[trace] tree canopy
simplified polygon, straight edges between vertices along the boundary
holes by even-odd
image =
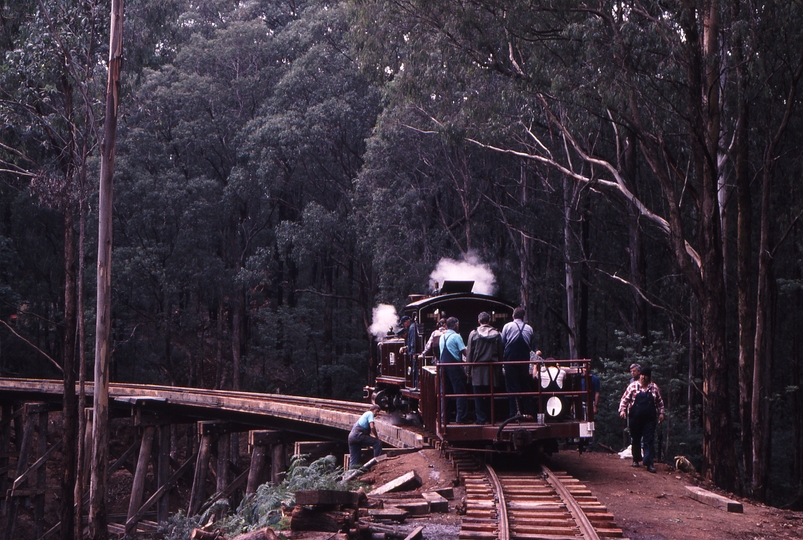
[[[495,277],[497,295],[525,306],[542,350],[555,357],[591,357],[605,385],[598,435],[614,442],[619,426],[614,411],[631,358],[652,362],[671,400],[666,445],[682,445],[715,483],[776,504],[803,504],[803,400],[800,392],[803,312],[801,159],[803,142],[800,81],[803,70],[803,4],[785,1],[691,0],[499,1],[337,0],[164,1],[137,0],[126,6],[123,74],[114,194],[112,379],[360,399],[373,352],[372,309],[382,302],[402,308],[408,295],[428,291],[437,264],[446,259],[487,266]],[[2,4],[0,95],[0,372],[4,376],[54,376],[77,349],[92,351],[93,335],[77,335],[76,322],[93,319],[91,307],[76,316],[70,302],[81,294],[69,284],[92,280],[92,263],[79,281],[73,264],[94,260],[100,135],[108,42],[108,14],[93,0],[69,4],[41,0]],[[82,304],[94,305],[87,289]]]

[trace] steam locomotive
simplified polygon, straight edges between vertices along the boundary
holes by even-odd
[[[426,432],[450,448],[524,454],[533,451],[551,454],[557,450],[558,439],[580,440],[594,436],[593,394],[589,359],[553,360],[527,359],[490,364],[491,383],[489,393],[475,395],[469,382],[465,394],[447,393],[443,368],[456,364],[440,364],[433,354],[417,358],[414,364],[412,356],[403,350],[404,338],[398,333],[390,333],[377,344],[376,375],[371,384],[365,388],[365,396],[386,411],[403,413],[418,418]],[[440,319],[455,317],[460,321],[459,330],[466,344],[471,330],[477,327],[478,313],[485,311],[491,315],[491,325],[500,330],[512,317],[514,306],[500,298],[472,292],[473,281],[446,281],[436,295],[412,295],[402,313],[416,322],[418,351],[424,350],[424,344],[436,327]],[[464,397],[472,409],[475,397],[486,399],[490,410],[490,422],[483,424],[459,424],[454,421],[453,411],[457,397]],[[529,374],[535,374],[524,392],[506,392],[503,369],[514,364],[527,364]],[[547,369],[554,373],[561,372],[562,387],[540,384]],[[418,373],[416,378],[412,367],[417,364]],[[418,387],[413,384],[417,377]]]

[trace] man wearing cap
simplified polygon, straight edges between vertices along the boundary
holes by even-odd
[[[644,447],[643,460],[645,466],[649,472],[655,473],[653,444],[656,426],[656,416],[659,423],[664,421],[664,404],[659,388],[651,379],[651,367],[645,367],[640,370],[639,380],[633,382],[629,385],[621,399],[619,409],[620,418],[629,418],[630,431],[632,439],[631,447],[633,459],[632,466],[637,468],[642,460],[642,442]]]
[[[418,329],[417,325],[410,317],[405,315],[400,321],[406,332],[405,337],[405,345],[401,348],[400,352],[408,355],[409,361],[412,371],[413,387],[418,389]]]

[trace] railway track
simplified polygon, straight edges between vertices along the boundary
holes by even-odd
[[[466,490],[466,512],[462,521],[459,540],[558,540],[575,539],[594,540],[602,538],[623,538],[622,530],[615,525],[613,515],[577,480],[563,473],[554,473],[543,465],[537,471],[497,473],[490,465],[481,466],[477,463],[473,466],[470,458],[462,456],[454,460]]]

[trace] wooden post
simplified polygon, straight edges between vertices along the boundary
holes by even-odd
[[[36,488],[42,492],[34,496],[34,537],[39,539],[42,535],[44,522],[45,508],[45,490],[47,486],[47,466],[44,465],[38,468],[36,479]],[[44,456],[47,452],[48,414],[47,407],[43,404],[37,408],[38,419],[37,454],[37,458]]]
[[[252,448],[250,468],[247,482],[246,493],[247,496],[255,493],[258,486],[262,484],[265,473],[264,473],[267,460],[267,447],[264,445],[257,445]]]
[[[271,457],[271,481],[274,485],[278,485],[282,480],[286,470],[286,450],[285,445],[281,442],[280,442],[272,446]]]
[[[230,453],[230,438],[228,434],[219,437],[217,443],[217,480],[216,491],[221,492],[227,488],[230,482],[230,473],[229,469]]]
[[[146,477],[152,449],[155,432],[155,427],[148,426],[143,430],[142,441],[140,445],[139,454],[134,476],[127,516],[127,521],[138,511],[142,504]],[[126,528],[126,534],[129,534],[134,530]]]
[[[19,477],[26,471],[31,447],[36,426],[34,415],[38,413],[38,408],[45,408],[45,403],[28,403],[24,405],[24,412],[23,429],[21,442],[18,442],[19,454],[15,478]],[[5,540],[13,540],[16,538],[15,533],[16,517],[19,504],[19,497],[11,497],[6,531]]]
[[[94,419],[93,408],[84,408],[86,422],[83,442],[84,448],[83,457],[82,484],[85,488],[89,486],[90,480],[91,457],[92,439],[92,429]],[[78,515],[76,519],[82,518],[83,517]]]
[[[198,422],[200,441],[198,455],[187,514],[188,516],[192,516],[196,515],[202,504],[205,498],[205,487],[209,462],[211,455],[214,433],[213,431],[204,429],[204,424],[211,424],[206,422]]]
[[[251,460],[248,477],[246,491],[246,495],[250,495],[256,492],[257,487],[266,481],[265,475],[265,471],[267,463],[268,450],[271,446],[276,444],[281,441],[281,432],[272,430],[257,430],[248,432],[248,443],[251,448]]]
[[[159,426],[159,437],[157,467],[157,489],[161,488],[166,485],[170,475],[170,458],[172,425],[163,424]],[[160,523],[167,521],[169,514],[169,496],[164,496],[159,501],[157,507],[157,522]]]
[[[9,461],[7,454],[9,452],[11,427],[12,405],[4,403],[0,411],[2,415],[0,422],[0,470],[4,470],[8,467]],[[8,487],[8,474],[5,472],[0,475],[0,494],[4,495]],[[6,499],[3,497],[2,506],[2,513],[5,514],[6,508]]]
[[[226,490],[230,483],[229,460],[230,462],[230,442],[231,438],[229,433],[220,435],[217,441],[216,492],[221,493]],[[225,513],[224,509],[220,508],[217,513],[217,518],[220,519],[224,517]]]

